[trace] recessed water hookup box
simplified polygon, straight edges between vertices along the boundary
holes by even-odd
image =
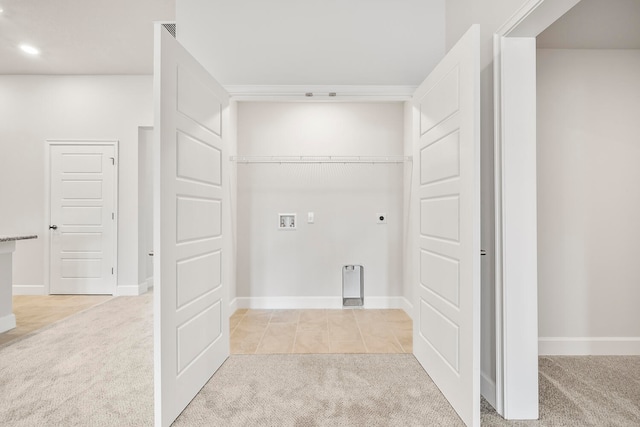
[[[364,300],[364,284],[363,265],[345,265],[342,270],[343,282],[343,307],[354,306],[363,306]]]
[[[283,230],[295,230],[297,224],[296,217],[296,213],[281,213],[277,215],[279,220],[278,223],[278,229]]]

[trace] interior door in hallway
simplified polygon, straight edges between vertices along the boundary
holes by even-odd
[[[161,25],[156,30],[156,43],[160,43],[155,66],[155,128],[159,132],[156,141],[154,177],[154,304],[155,426],[169,426],[226,359],[229,354],[229,320],[226,281],[230,223],[228,173],[227,166],[229,159],[226,146],[228,95],[222,87]]]
[[[49,239],[50,243],[49,292],[53,294],[114,294],[116,285],[116,175],[117,171],[115,142],[103,144],[54,144],[50,142],[50,175],[49,179],[50,211]]]
[[[415,92],[413,99],[417,119],[414,144],[415,174],[414,210],[418,223],[414,300],[414,354],[465,423],[470,426],[480,426],[480,155],[480,75],[479,26],[473,26],[451,50]]]

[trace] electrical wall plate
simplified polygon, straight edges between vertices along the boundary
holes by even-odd
[[[376,216],[376,220],[377,224],[386,224],[387,222],[387,217],[386,213],[377,213]]]
[[[297,225],[296,213],[278,213],[278,230],[295,230]]]

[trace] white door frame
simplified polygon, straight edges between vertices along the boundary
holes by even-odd
[[[50,295],[50,261],[51,243],[49,227],[50,223],[51,205],[51,168],[50,164],[51,160],[51,148],[54,146],[61,146],[72,145],[79,146],[83,145],[90,146],[112,146],[114,149],[115,162],[114,197],[114,209],[115,215],[114,222],[116,231],[114,235],[115,240],[114,245],[114,286],[112,290],[112,295],[116,295],[118,282],[118,210],[119,167],[118,140],[80,139],[47,139],[45,142],[45,163],[44,167],[45,191],[45,211],[42,237],[44,235],[44,295]]]
[[[496,357],[496,409],[505,419],[538,419],[538,350],[537,273],[536,152],[536,37],[581,0],[529,0],[497,30],[494,36],[494,107],[495,129],[494,163],[496,232],[495,239]]]
[[[153,244],[151,247],[141,245],[148,242],[146,238],[153,237],[153,211],[154,207],[152,203],[143,209],[140,208],[145,201],[141,198],[141,192],[148,191],[153,195],[153,158],[154,126],[139,126],[138,130],[138,228],[138,284],[139,294],[143,294],[153,287],[153,267],[149,272],[146,267],[148,259],[153,260]],[[149,140],[145,142],[145,148],[150,150],[146,152],[140,152],[140,137],[143,132],[150,132],[150,136]],[[151,235],[147,236],[144,231],[144,221],[151,218]],[[151,177],[148,183],[145,176],[143,179],[140,175],[140,171],[145,169],[148,164],[152,164],[150,170],[145,170]],[[141,280],[140,275],[140,271],[143,267],[146,275]],[[140,182],[144,182],[145,187],[141,188]],[[146,158],[149,151],[151,152],[150,158]],[[147,213],[147,217],[140,216]]]

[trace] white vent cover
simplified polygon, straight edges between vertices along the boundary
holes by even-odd
[[[166,23],[161,25],[174,37],[175,39],[176,37],[176,24],[174,23]]]

